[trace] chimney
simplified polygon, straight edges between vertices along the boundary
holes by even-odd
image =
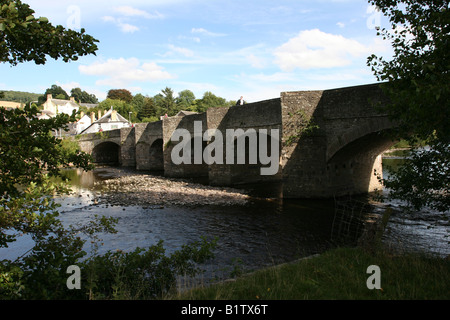
[[[80,113],[80,119],[84,117],[84,113],[82,110]]]
[[[70,97],[70,101],[73,102],[75,102],[75,98],[74,97]]]
[[[95,113],[93,112],[92,111],[90,115],[91,121],[91,123],[94,123],[95,121]]]
[[[52,94],[47,94],[47,100],[52,100]]]
[[[111,116],[111,120],[113,121],[117,121],[118,120],[117,117],[117,112],[116,110],[112,110]]]
[[[98,119],[102,118],[102,111],[100,110],[98,110]]]

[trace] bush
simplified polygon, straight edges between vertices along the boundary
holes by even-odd
[[[183,247],[167,257],[162,240],[157,244],[146,249],[138,248],[128,253],[121,251],[110,251],[102,256],[96,256],[88,260],[83,266],[84,274],[83,281],[86,285],[84,290],[89,299],[151,299],[160,298],[169,293],[175,287],[177,275],[183,275],[194,276],[202,271],[197,264],[202,263],[213,257],[212,249],[215,247],[216,241],[210,243],[203,238],[202,240]]]

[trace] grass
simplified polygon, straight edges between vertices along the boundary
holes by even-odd
[[[414,254],[392,255],[384,252],[370,253],[360,248],[337,248],[315,257],[258,271],[234,280],[190,290],[172,297],[172,299],[183,300],[321,300],[362,300],[366,299],[375,300],[445,300],[450,299],[450,260]],[[373,273],[367,273],[367,268],[372,265],[376,265],[380,268],[381,289],[368,289],[366,282]]]

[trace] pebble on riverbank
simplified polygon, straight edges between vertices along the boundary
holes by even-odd
[[[245,205],[251,197],[241,190],[230,188],[208,186],[191,182],[186,180],[176,179],[146,175],[127,175],[94,183],[95,185],[102,193],[98,200],[99,204],[122,205],[157,206],[187,206],[210,205],[218,205],[222,206],[231,205]]]

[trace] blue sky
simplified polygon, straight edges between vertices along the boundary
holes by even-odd
[[[386,24],[385,19],[364,0],[239,0],[145,0],[118,1],[114,0],[76,1],[25,0],[36,12],[36,16],[45,16],[53,23],[74,29],[85,28],[86,32],[99,40],[97,56],[91,55],[70,63],[50,60],[43,66],[38,66],[31,62],[12,67],[6,64],[0,64],[0,90],[12,90],[42,93],[53,84],[60,85],[69,93],[72,88],[79,87],[103,100],[110,89],[128,89],[134,94],[138,93],[153,96],[166,87],[172,88],[176,93],[189,88],[200,99],[207,90],[228,100],[237,100],[242,94],[247,102],[252,102],[279,97],[282,91],[314,90],[335,88],[377,82],[371,71],[366,65],[367,56],[373,53],[385,56],[390,55],[390,46],[377,37],[374,26]]]

